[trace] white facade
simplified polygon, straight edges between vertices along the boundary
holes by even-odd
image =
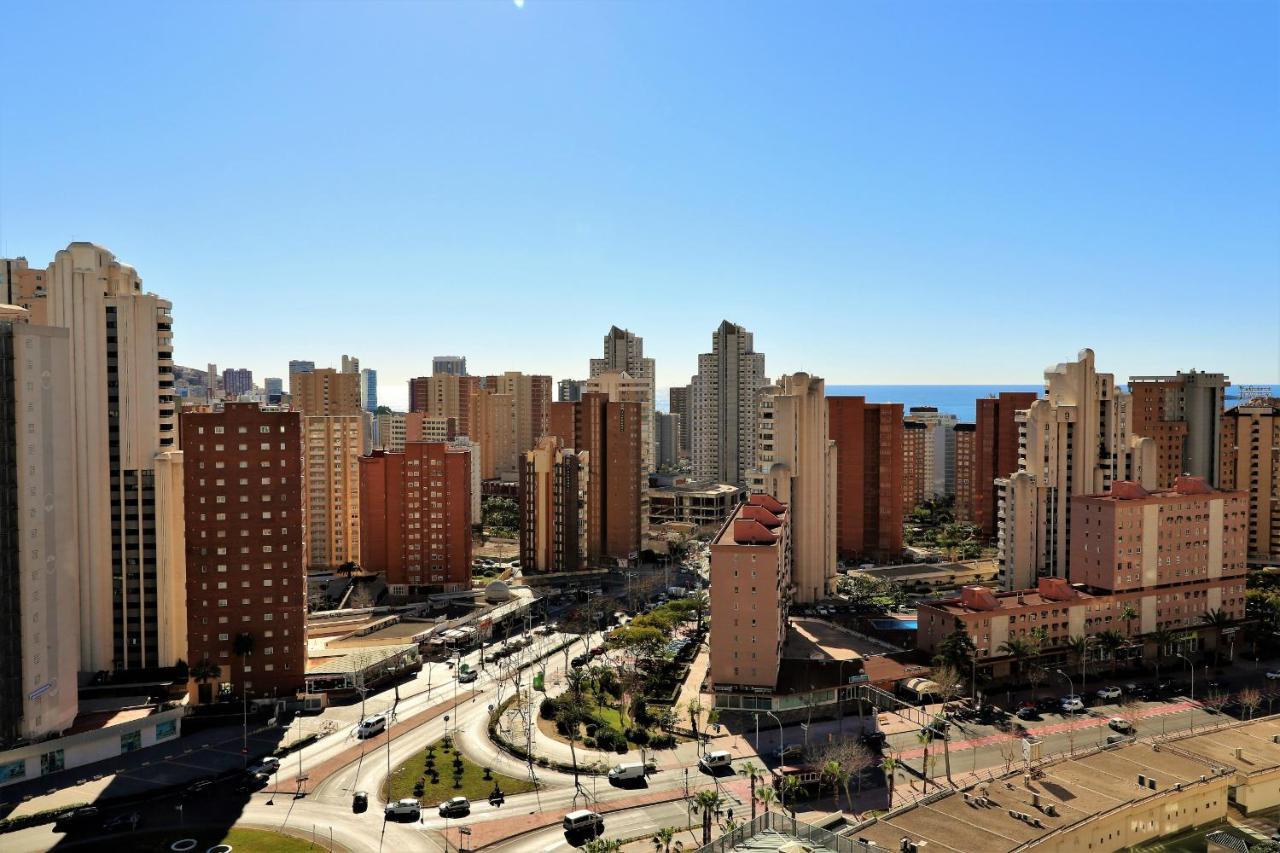
[[[956,471],[955,426],[957,422],[956,416],[936,411],[913,409],[904,417],[905,421],[925,424],[926,432],[923,465],[925,469],[925,497],[936,498],[955,495]]]
[[[697,375],[693,378],[691,407],[692,415],[691,448],[695,478],[745,487],[748,472],[755,463],[756,422],[759,391],[769,384],[765,372],[765,355],[754,351],[753,335],[742,327],[725,320],[712,335],[712,352],[699,355]]]

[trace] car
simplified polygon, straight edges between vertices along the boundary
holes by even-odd
[[[604,654],[605,650],[604,646],[602,645],[591,648],[589,653],[591,657],[596,657]]]
[[[772,756],[779,761],[785,761],[790,758],[798,758],[803,757],[804,753],[803,745],[798,744],[789,744],[772,751]]]
[[[861,743],[871,749],[876,750],[882,749],[886,741],[886,736],[883,732],[877,731],[863,733],[859,739]]]
[[[459,683],[471,683],[476,681],[478,677],[478,673],[473,670],[471,670],[459,674],[458,679]]]
[[[365,812],[368,807],[368,793],[365,791],[358,791],[353,795],[352,806],[352,811],[357,814]]]
[[[571,665],[575,667],[580,667],[586,665],[589,660],[588,656],[580,654],[571,659]]]
[[[1280,670],[1270,670],[1265,673],[1265,677],[1270,680],[1280,680]]]
[[[1072,694],[1064,697],[1060,700],[1060,707],[1064,713],[1071,713],[1083,711],[1085,707],[1083,701],[1079,695]]]
[[[248,775],[253,776],[260,774],[265,774],[269,775],[276,772],[279,768],[280,764],[280,760],[273,756],[266,756],[258,763],[251,767],[247,771]]]
[[[1015,715],[1020,719],[1025,720],[1035,719],[1039,716],[1040,710],[1036,702],[1023,701],[1015,711]]]
[[[385,715],[377,714],[366,718],[360,722],[356,728],[356,736],[360,739],[364,739],[375,736],[386,729],[387,720]]]
[[[438,809],[440,817],[458,817],[470,815],[471,806],[470,801],[465,797],[458,796],[440,803]]]
[[[1052,697],[1045,697],[1036,701],[1035,706],[1038,711],[1042,712],[1056,712],[1060,711],[1060,700]]]
[[[1139,685],[1134,682],[1128,682],[1123,685],[1123,689],[1125,693],[1130,694],[1134,693],[1141,689]]]
[[[1096,692],[1097,697],[1102,700],[1111,700],[1120,698],[1122,692],[1120,688],[1116,686],[1107,686],[1100,689]]]
[[[408,817],[416,819],[420,815],[421,809],[421,804],[419,800],[410,798],[404,798],[392,803],[385,804],[384,813],[387,818],[401,817]]]
[[[72,809],[57,815],[56,820],[58,824],[73,826],[80,826],[99,817],[99,809],[94,806],[83,806],[78,808]]]
[[[1130,721],[1122,717],[1113,717],[1108,720],[1108,725],[1111,729],[1124,734],[1128,734],[1134,732],[1134,726]]]
[[[1226,688],[1225,683],[1219,680],[1210,680],[1206,686],[1206,693],[1224,692]]]
[[[125,830],[134,831],[142,822],[143,818],[141,814],[137,811],[128,813],[121,813],[105,821],[103,825],[103,830],[110,832]]]
[[[1106,739],[1106,743],[1108,746],[1126,741],[1127,739],[1126,737],[1119,735],[1109,735]]]

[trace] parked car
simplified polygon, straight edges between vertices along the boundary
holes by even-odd
[[[469,815],[471,807],[469,800],[465,797],[458,796],[445,801],[439,804],[438,810],[440,817],[459,817]]]
[[[698,761],[701,767],[714,775],[718,769],[731,766],[732,756],[728,751],[715,751],[704,754]]]
[[[471,683],[476,681],[478,677],[478,673],[473,670],[471,670],[459,674],[458,679],[459,683]]]
[[[1035,702],[1025,701],[1020,704],[1015,713],[1018,718],[1024,720],[1036,719],[1039,715],[1039,708]]]
[[[1072,694],[1064,697],[1060,700],[1060,707],[1064,713],[1073,713],[1085,710],[1084,703],[1079,695]]]
[[[365,812],[368,807],[368,793],[365,791],[357,791],[353,796],[352,807],[352,811],[357,814]]]
[[[1280,670],[1270,670],[1265,673],[1266,678],[1270,680],[1280,680]]]
[[[1101,700],[1111,700],[1120,698],[1122,692],[1120,688],[1116,686],[1105,686],[1097,691],[1096,695]]]
[[[875,731],[873,732],[866,732],[861,735],[859,739],[862,744],[873,750],[878,750],[882,749],[887,738],[883,732]]]
[[[421,811],[421,804],[419,800],[410,798],[405,798],[392,803],[388,803],[385,807],[384,812],[386,817],[392,818],[399,817],[409,817],[415,819],[418,817]]]
[[[1046,697],[1038,700],[1035,705],[1038,711],[1043,712],[1056,712],[1061,710],[1060,700],[1050,697]]]
[[[589,656],[595,657],[603,655],[605,651],[605,647],[601,644],[590,649]]]
[[[1134,732],[1134,727],[1130,721],[1122,717],[1111,717],[1108,722],[1108,726],[1112,729],[1123,734],[1128,734]]]
[[[125,830],[134,831],[142,822],[143,818],[141,814],[136,812],[118,814],[104,822],[103,827],[104,831],[112,832]]]
[[[608,772],[608,778],[614,782],[622,782],[646,778],[646,769],[645,765],[639,762],[631,763],[621,764],[612,768]]]
[[[253,776],[260,774],[265,774],[269,775],[276,772],[280,765],[280,760],[273,756],[268,756],[263,758],[260,762],[254,765],[247,770],[248,775]]]

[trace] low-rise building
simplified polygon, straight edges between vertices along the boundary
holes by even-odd
[[[727,519],[739,502],[742,490],[730,484],[686,481],[648,489],[649,507],[648,523],[654,526],[672,522],[718,527]]]

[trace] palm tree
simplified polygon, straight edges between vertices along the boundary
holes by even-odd
[[[890,754],[881,761],[880,767],[885,777],[887,785],[889,797],[887,807],[892,810],[896,778],[896,771],[898,764],[898,760],[895,755]]]
[[[1075,659],[1076,664],[1079,664],[1083,670],[1091,639],[1083,635],[1076,635],[1068,638],[1065,645],[1069,655]]]
[[[711,843],[712,815],[720,810],[721,798],[714,790],[706,789],[697,792],[693,801],[693,810],[702,815],[703,833],[702,842],[704,846]]]
[[[748,760],[742,763],[738,770],[738,775],[745,776],[749,779],[751,800],[751,815],[753,821],[757,816],[756,779],[762,776],[762,769],[752,761]]]
[[[776,792],[772,786],[762,785],[757,788],[754,793],[756,798],[760,801],[764,808],[766,814],[769,812],[771,804],[776,801]]]
[[[1145,636],[1156,644],[1155,664],[1157,684],[1160,680],[1160,662],[1176,639],[1179,633],[1169,628],[1159,628]]]
[[[790,775],[784,777],[782,781],[782,798],[786,808],[791,814],[792,819],[794,820],[797,812],[796,801],[803,788],[803,786],[798,776]]]
[[[196,680],[202,687],[212,680],[220,679],[222,674],[221,667],[215,663],[211,662],[208,658],[204,658],[191,667],[189,673],[190,677]],[[202,694],[200,700],[205,701]],[[204,694],[203,689],[199,693]]]
[[[1014,659],[1016,678],[1021,678],[1025,660],[1033,656],[1036,652],[1035,644],[1028,639],[1018,638],[1010,638],[997,648],[997,652],[1008,655]]]
[[[1113,673],[1115,672],[1118,662],[1116,655],[1117,651],[1127,645],[1127,640],[1123,635],[1114,630],[1106,630],[1097,635],[1098,642],[1111,659]]]
[[[946,722],[945,717],[940,715],[935,717],[932,722],[933,730],[943,742],[944,751],[945,771],[949,783],[954,787],[954,782],[952,778],[949,754],[949,739],[945,730]]]
[[[829,760],[823,766],[821,772],[821,777],[826,783],[830,784],[833,796],[833,808],[839,809],[839,782],[841,767],[839,761],[833,760]]]
[[[575,784],[575,801],[581,788],[579,780],[579,770],[576,758],[576,749],[575,745],[579,732],[579,728],[582,720],[581,701],[572,702],[556,702],[556,721],[564,726],[569,741]]]
[[[667,826],[659,829],[651,839],[655,847],[655,853],[679,853],[683,848],[683,843],[675,838],[678,831],[675,827]]]
[[[1200,617],[1201,621],[1213,630],[1215,634],[1214,653],[1214,667],[1218,666],[1219,660],[1221,639],[1224,631],[1232,622],[1231,616],[1221,608],[1217,608],[1205,611]]]
[[[1139,617],[1139,612],[1130,604],[1126,603],[1122,609],[1119,618],[1125,621],[1126,625],[1126,634],[1128,639],[1132,639],[1132,620]]]

